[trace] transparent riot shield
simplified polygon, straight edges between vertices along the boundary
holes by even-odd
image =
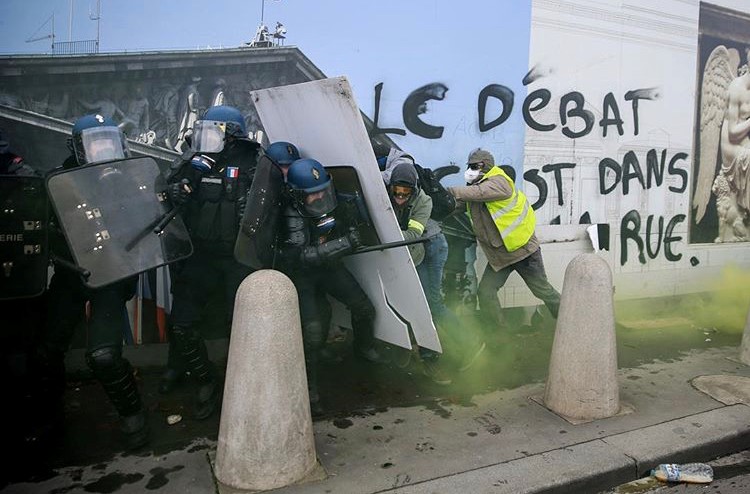
[[[48,221],[48,203],[42,177],[27,177],[0,175],[0,262],[2,269],[0,273],[0,300],[39,296],[46,289],[48,261],[47,225]]]
[[[235,259],[240,263],[256,269],[271,268],[273,264],[274,244],[281,212],[281,199],[284,182],[282,171],[267,157],[263,155],[259,160],[248,195],[239,233],[236,240],[234,252]]]
[[[60,171],[48,177],[46,184],[52,206],[66,238],[69,247],[87,285],[95,289],[150,269],[186,258],[192,254],[192,245],[186,228],[178,214],[179,210],[168,201],[166,192],[167,184],[155,161],[150,156],[102,163]]]

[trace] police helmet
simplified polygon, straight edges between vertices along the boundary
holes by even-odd
[[[269,145],[265,152],[268,157],[276,164],[280,166],[289,166],[296,160],[300,159],[298,148],[294,144],[284,141],[276,141]]]
[[[330,213],[337,205],[336,196],[332,178],[319,161],[312,159],[307,158],[296,160],[291,164],[287,173],[287,183],[296,208],[302,216],[311,217],[318,217]]]
[[[122,159],[130,156],[125,136],[115,122],[110,118],[97,114],[91,114],[80,118],[73,124],[69,146],[79,165]]]
[[[230,106],[221,105],[210,107],[204,114],[202,118],[194,123],[191,141],[192,149],[197,152],[210,153],[216,153],[221,152],[224,148],[224,144],[227,137],[240,138],[246,138],[248,134],[244,118],[241,112],[237,108]]]

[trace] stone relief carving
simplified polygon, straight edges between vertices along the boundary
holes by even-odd
[[[205,77],[197,72],[185,80],[185,75],[163,74],[159,78],[135,78],[129,82],[93,82],[89,79],[62,85],[56,80],[34,81],[34,85],[5,88],[0,92],[0,104],[32,111],[71,122],[85,114],[95,112],[111,117],[117,122],[129,138],[151,145],[179,150],[186,146],[184,139],[186,132],[208,106],[227,104],[237,107],[244,114],[248,129],[254,135],[263,129],[250,97],[250,90],[307,81],[293,69],[280,65],[259,71],[224,75],[213,73]]]
[[[739,68],[740,58],[736,49],[729,49],[719,44],[711,53],[704,67],[701,95],[700,140],[700,160],[693,200],[696,222],[700,222],[704,216],[712,193],[716,196],[718,228],[719,233],[714,242],[750,241],[748,233],[750,229],[750,75],[747,64]],[[750,49],[745,49],[746,63],[750,64]]]

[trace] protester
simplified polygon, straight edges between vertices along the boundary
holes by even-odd
[[[456,315],[445,306],[441,289],[444,267],[448,254],[447,242],[437,222],[431,219],[432,199],[420,188],[417,173],[409,155],[391,153],[390,156],[397,156],[400,162],[394,166],[385,166],[388,171],[388,193],[405,240],[414,240],[424,237],[430,239],[422,243],[410,244],[409,250],[434,320],[441,334],[458,343],[454,348],[465,356],[458,370],[468,370],[485,348],[485,344],[468,329],[463,328]],[[452,380],[439,363],[440,354],[432,350],[420,346],[419,354],[422,361],[425,374],[438,384],[445,385],[451,384]]]
[[[517,189],[511,177],[495,164],[493,155],[489,151],[479,148],[469,154],[465,176],[466,186],[455,186],[447,188],[459,203],[459,207],[466,207],[470,215],[477,242],[487,258],[488,264],[479,282],[478,295],[480,310],[483,319],[490,328],[501,328],[505,323],[497,293],[513,271],[517,271],[534,295],[543,301],[553,316],[557,317],[561,295],[547,280],[539,243],[534,233],[535,227],[534,212],[525,195]]]

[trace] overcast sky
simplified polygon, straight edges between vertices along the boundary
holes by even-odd
[[[428,103],[428,112],[422,117],[425,122],[446,127],[440,140],[431,140],[412,135],[393,138],[429,166],[438,166],[449,161],[464,162],[471,147],[488,147],[503,161],[519,165],[522,158],[523,125],[519,110],[526,91],[520,82],[527,70],[530,23],[530,0],[389,0],[367,1],[339,0],[235,0],[216,2],[184,0],[101,0],[100,51],[107,52],[234,47],[241,46],[252,38],[261,19],[273,30],[278,20],[287,28],[286,44],[296,46],[328,76],[347,76],[363,111],[372,118],[374,109],[374,86],[382,81],[381,127],[404,127],[400,106],[411,91],[428,83],[440,82],[449,88],[444,101]],[[0,54],[50,53],[51,39],[27,40],[52,34],[52,13],[56,41],[96,39],[97,22],[89,18],[96,14],[97,0],[2,0],[3,14],[0,20]],[[502,84],[513,90],[516,95],[512,118],[493,131],[480,133],[477,128],[477,96],[487,84]]]

